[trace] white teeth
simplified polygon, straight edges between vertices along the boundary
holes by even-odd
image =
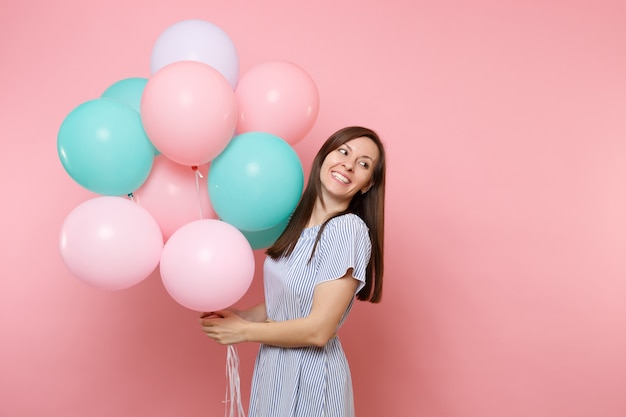
[[[342,175],[336,172],[332,172],[332,176],[342,182],[346,184],[347,184],[350,182],[349,179]]]

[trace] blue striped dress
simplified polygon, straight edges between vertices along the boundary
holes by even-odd
[[[354,417],[354,409],[351,376],[348,364],[338,337],[334,337],[323,347],[285,348],[261,344],[255,364],[250,400],[249,417]],[[290,257],[274,260],[267,256],[264,266],[264,285],[266,306],[269,320],[282,321],[306,317],[311,311],[314,288],[319,283],[343,277],[349,268],[353,268],[353,276],[360,281],[357,291],[364,285],[366,268],[370,258],[371,244],[366,224],[355,214],[347,214],[331,219],[323,231],[312,262],[308,262],[320,225],[304,229]],[[354,297],[342,317],[339,327],[345,321],[354,301]]]

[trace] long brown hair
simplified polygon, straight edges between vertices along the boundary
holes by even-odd
[[[381,301],[384,266],[384,218],[385,174],[386,168],[384,147],[379,137],[373,130],[358,126],[350,126],[342,129],[331,135],[321,147],[313,161],[308,183],[298,204],[284,232],[266,252],[272,259],[277,259],[283,256],[289,256],[294,249],[297,241],[310,218],[317,198],[322,198],[320,175],[321,166],[327,155],[352,139],[366,137],[370,139],[377,145],[379,152],[379,157],[373,172],[371,188],[366,193],[357,192],[351,200],[347,209],[332,216],[323,223],[317,236],[313,252],[316,248],[322,233],[329,220],[334,217],[348,213],[353,213],[359,216],[367,225],[372,245],[371,257],[366,270],[366,281],[364,286],[357,295],[357,299],[377,303]]]

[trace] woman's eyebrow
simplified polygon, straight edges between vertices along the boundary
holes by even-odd
[[[349,149],[350,152],[353,152],[353,149],[346,143],[345,143],[342,145]],[[369,160],[373,161],[375,160],[371,157],[367,155],[363,155],[360,157],[371,159]]]

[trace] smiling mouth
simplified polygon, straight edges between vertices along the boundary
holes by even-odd
[[[350,180],[341,174],[337,172],[334,171],[330,173],[333,177],[334,178],[341,182],[345,184],[349,184],[350,182]]]

